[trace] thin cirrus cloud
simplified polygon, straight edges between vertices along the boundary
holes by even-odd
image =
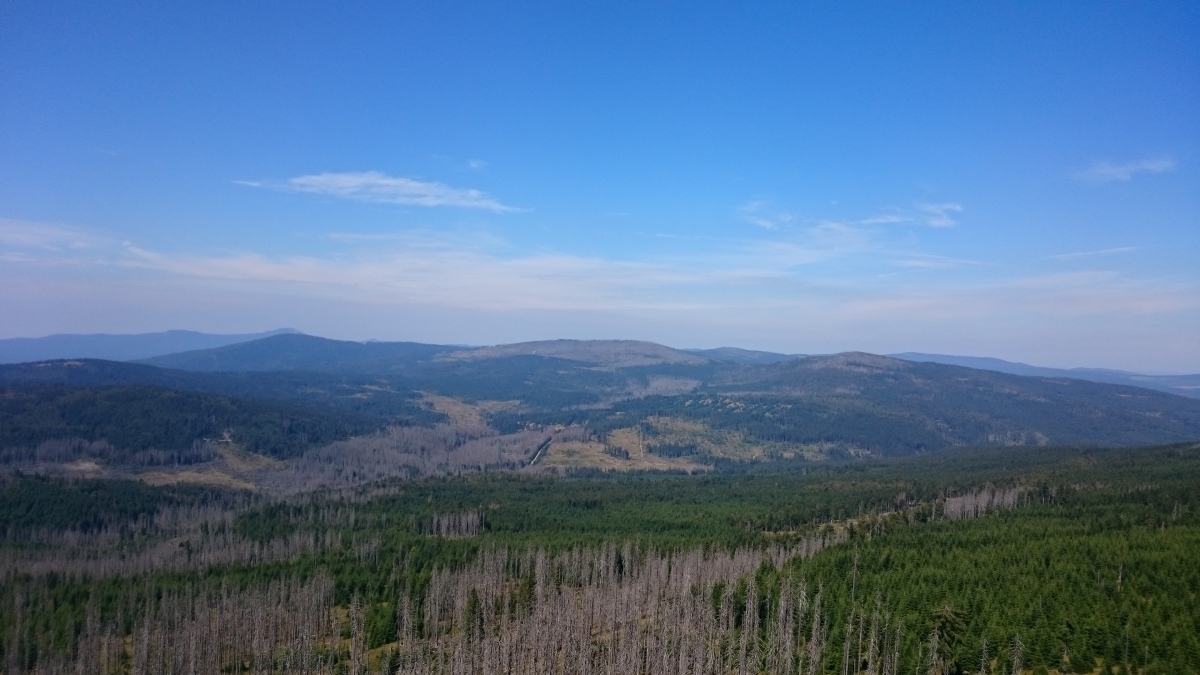
[[[354,302],[431,306],[469,310],[612,311],[624,309],[695,309],[696,298],[674,292],[677,288],[705,282],[707,275],[664,263],[640,263],[562,254],[544,253],[507,258],[451,242],[413,238],[398,240],[395,247],[380,247],[334,256],[299,256],[271,257],[251,252],[221,256],[179,256],[127,246],[119,265],[187,277],[227,280],[249,288],[264,284],[283,284],[308,295],[339,297]]]
[[[417,238],[394,248],[328,257],[271,257],[250,253],[221,256],[176,256],[127,246],[118,266],[154,270],[182,277],[228,280],[247,291],[257,286],[284,284],[309,297],[339,298],[352,303],[428,306],[476,311],[623,312],[679,312],[693,320],[723,321],[732,312],[749,321],[767,320],[781,312],[811,317],[829,312],[845,321],[883,321],[1025,315],[1066,316],[1131,316],[1195,311],[1200,304],[1195,286],[1139,282],[1112,272],[1087,272],[1020,277],[949,286],[936,284],[872,287],[844,279],[796,274],[795,265],[820,261],[822,253],[804,249],[764,252],[753,247],[691,261],[625,261],[565,254],[543,253],[507,258],[457,243]],[[953,265],[971,267],[975,261],[954,261]]]
[[[1083,330],[1099,321],[1142,328],[1147,345],[1159,344],[1158,327],[1181,321],[1194,323],[1200,300],[1197,284],[1131,277],[1115,271],[1089,271],[1027,276],[988,263],[922,253],[865,236],[870,230],[831,222],[778,237],[727,240],[701,253],[627,259],[549,251],[516,251],[488,234],[401,231],[393,233],[329,233],[324,245],[307,254],[249,250],[207,254],[191,251],[165,251],[58,225],[0,222],[0,275],[19,284],[24,293],[0,294],[0,312],[19,317],[23,297],[70,303],[86,297],[90,307],[110,312],[151,311],[129,301],[130,288],[154,288],[153,300],[178,306],[209,303],[214,321],[222,320],[225,305],[272,312],[284,301],[340,312],[349,322],[337,330],[366,330],[354,324],[415,312],[473,312],[468,334],[477,340],[526,329],[529,321],[586,321],[643,333],[653,324],[660,340],[688,342],[701,330],[727,331],[748,340],[767,331],[785,332],[794,340],[828,341],[831,349],[863,344],[857,341],[928,332],[935,325],[946,335],[970,336],[972,330],[1017,340],[1032,326],[1055,326],[1046,339],[1057,340],[1065,359],[1078,358],[1079,334],[1096,335],[1093,346],[1102,351],[1105,333]],[[899,270],[946,269],[937,278],[914,273],[880,280],[876,272],[888,261]],[[96,245],[80,249],[71,245],[90,238]],[[1176,349],[1171,359],[1189,358],[1190,351]]]
[[[1125,247],[1120,247],[1097,250],[1067,253],[1048,256],[1049,259],[1062,260],[1066,260],[1124,253],[1135,251],[1139,248],[1127,246]]]
[[[772,211],[768,202],[761,200],[752,200],[738,207],[738,213],[742,220],[768,230],[774,230],[791,222],[792,214]]]
[[[103,239],[90,233],[74,228],[48,224],[0,218],[0,246],[11,247],[20,247],[53,251],[87,249],[103,244]]]
[[[953,202],[946,202],[944,203],[926,203],[918,204],[918,208],[923,214],[926,224],[932,227],[954,227],[957,223],[952,214],[962,213],[963,209],[961,204]]]
[[[454,187],[440,183],[399,176],[392,176],[376,171],[360,172],[330,172],[299,176],[280,182],[234,181],[236,183],[253,187],[269,187],[291,191],[331,196],[360,201],[429,207],[448,207],[485,210],[497,213],[517,212],[524,210],[504,204],[483,192],[475,189]]]
[[[750,200],[737,207],[737,213],[741,220],[768,230],[777,230],[796,223],[799,219],[795,214],[774,209],[769,202],[762,200]],[[818,225],[823,225],[836,222],[849,227],[853,227],[900,224],[914,221],[913,217],[902,212],[890,212],[856,220],[842,221],[821,220]],[[936,206],[961,209],[958,204],[945,204]]]
[[[929,254],[913,254],[895,261],[895,266],[909,270],[934,270],[981,266],[987,264],[981,261],[956,258],[945,256]]]
[[[1119,164],[1108,162],[1097,162],[1087,169],[1076,173],[1075,178],[1095,183],[1122,182],[1127,182],[1133,179],[1137,174],[1157,174],[1171,171],[1177,166],[1171,158],[1153,158]]]

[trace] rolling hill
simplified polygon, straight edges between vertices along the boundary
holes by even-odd
[[[138,363],[165,368],[194,371],[227,372],[290,370],[375,374],[392,371],[431,359],[437,355],[460,350],[460,347],[404,342],[358,342],[334,340],[301,334],[285,334],[218,348],[190,351],[144,359]]]
[[[634,428],[644,444],[670,446],[670,452],[719,457],[813,455],[903,455],[960,446],[1075,444],[1113,446],[1200,439],[1200,401],[1145,389],[1062,378],[1032,378],[933,363],[914,363],[860,352],[798,359],[767,366],[717,369],[711,379],[686,394],[625,399],[607,408],[542,411],[506,410],[493,420],[501,430],[536,424],[582,424],[603,434]]]
[[[452,419],[473,419],[490,426],[499,443],[529,448],[519,451],[549,465],[663,468],[691,468],[725,463],[915,454],[956,447],[1072,444],[1114,447],[1200,439],[1200,401],[1144,388],[1061,377],[1031,377],[951,365],[856,353],[774,359],[755,352],[694,353],[637,341],[554,341],[476,348],[410,343],[354,343],[293,334],[128,363],[79,360],[0,366],[0,382],[12,397],[34,387],[82,388],[74,397],[93,397],[118,419],[123,399],[106,393],[110,388],[151,387],[164,391],[201,392],[240,401],[272,402],[339,419],[356,433],[389,425],[429,427]],[[531,430],[562,429],[545,453],[545,437]],[[172,414],[149,415],[143,403],[127,404],[168,425]],[[445,452],[454,452],[461,440],[436,441]]]

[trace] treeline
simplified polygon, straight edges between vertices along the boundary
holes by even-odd
[[[107,527],[118,527],[149,518],[164,508],[222,500],[226,497],[221,492],[194,486],[151,486],[139,481],[125,480],[67,480],[19,475],[0,477],[0,539],[12,540],[19,537],[27,537],[36,532],[78,532],[89,533]]]

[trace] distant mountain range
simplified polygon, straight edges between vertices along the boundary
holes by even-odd
[[[262,333],[233,335],[209,334],[183,330],[138,334],[61,334],[35,338],[18,338],[0,339],[0,363],[20,363],[56,359],[85,358],[125,361],[142,359],[173,353],[219,347],[281,334],[298,333],[293,329],[286,328]]]
[[[65,359],[97,359],[140,362],[158,367],[193,371],[230,372],[289,370],[353,371],[367,374],[380,368],[393,371],[398,367],[436,357],[473,362],[503,356],[537,356],[587,362],[607,369],[666,364],[697,364],[707,362],[753,365],[776,364],[809,356],[728,347],[679,350],[644,341],[622,340],[549,340],[485,347],[373,341],[363,343],[315,338],[286,328],[255,334],[210,334],[181,330],[139,334],[54,335],[38,338],[13,338],[0,340],[0,364]],[[1031,377],[1069,378],[1101,383],[1134,386],[1200,399],[1200,375],[1155,375],[1101,368],[1052,369],[994,358],[907,352],[887,355],[904,361],[937,363]],[[262,338],[293,335],[276,341],[261,342]],[[235,345],[246,345],[238,349],[224,349]]]
[[[1040,367],[988,357],[973,357],[907,352],[888,355],[893,358],[917,362],[931,362],[1033,377],[1069,378],[1102,383],[1136,386],[1200,399],[1200,374],[1184,375],[1150,375],[1111,369],[1087,368],[1060,369]]]
[[[125,414],[141,420],[151,412],[125,413],[120,406],[148,412],[174,401],[162,391],[201,392],[238,400],[272,401],[295,407],[295,418],[345,434],[359,434],[363,429],[432,424],[465,414],[513,440],[535,429],[577,429],[580,441],[548,459],[567,462],[620,462],[604,449],[618,446],[632,455],[686,467],[708,462],[910,454],[961,446],[1035,444],[1136,445],[1200,439],[1200,401],[1131,385],[1091,382],[1073,376],[1033,377],[962,366],[858,353],[817,356],[789,356],[741,350],[682,351],[649,342],[556,340],[477,348],[397,342],[360,343],[289,333],[214,348],[153,357],[134,364],[95,360],[62,360],[0,366],[0,384],[14,409],[48,431],[11,428],[14,438],[52,440],[66,432],[47,401],[67,401],[101,421]],[[226,406],[229,418],[260,420],[244,437],[268,437],[272,421],[293,414],[210,399],[186,398],[191,406]],[[97,442],[110,439],[70,426],[71,437]],[[108,387],[124,387],[124,399],[107,393]],[[170,414],[154,415],[168,425]]]

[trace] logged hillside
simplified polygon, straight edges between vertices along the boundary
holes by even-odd
[[[736,458],[756,447],[764,457],[783,458],[795,455],[854,454],[901,455],[959,446],[1075,444],[1110,446],[1200,439],[1200,402],[1151,390],[1066,379],[1031,378],[931,363],[914,363],[871,355],[854,353],[792,360],[763,367],[722,368],[694,392],[683,395],[645,397],[620,401],[605,409],[542,411],[502,411],[492,419],[499,429],[516,429],[531,424],[583,424],[607,438],[623,429],[635,430],[643,446],[670,454]]]

